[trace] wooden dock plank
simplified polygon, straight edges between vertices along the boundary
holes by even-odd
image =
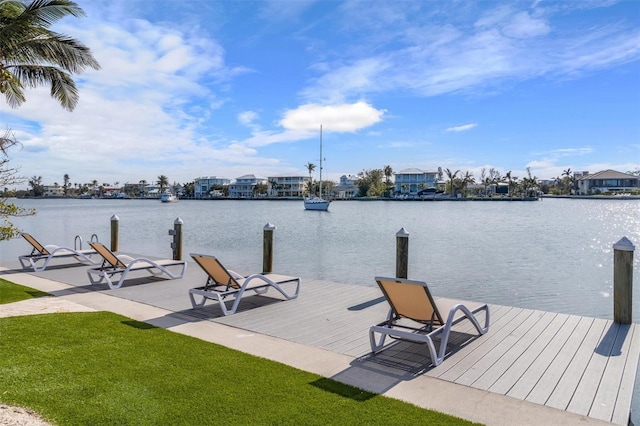
[[[471,351],[463,351],[456,353],[451,356],[451,363],[446,363],[447,371],[443,367],[437,377],[449,381],[454,382],[460,377],[475,367],[475,364],[481,360],[486,354],[492,350],[503,341],[520,325],[532,315],[535,311],[513,308],[510,312],[505,315],[500,322],[496,321],[494,329],[490,329],[488,333],[480,339],[472,343],[473,347]],[[445,364],[443,363],[439,368]]]
[[[482,350],[482,346],[490,347],[492,343],[486,341],[492,339],[496,335],[500,333],[503,328],[509,326],[517,315],[522,313],[522,309],[509,307],[505,310],[501,310],[502,315],[499,319],[494,318],[487,334],[468,344],[464,351],[457,351],[450,354],[442,364],[435,368],[424,373],[432,377],[447,379],[442,377],[452,370],[458,369],[458,372],[452,372],[450,376],[456,378],[461,374],[460,372],[465,370],[465,366],[457,366],[470,355],[479,356]]]
[[[545,405],[564,410],[568,410],[567,409],[590,361],[594,353],[594,350],[604,334],[608,321],[600,319],[595,319],[585,338],[580,345],[562,377],[554,390]],[[585,416],[588,412],[588,407],[583,413]],[[584,409],[583,407],[579,407],[574,404],[574,407]]]
[[[580,320],[579,316],[569,316],[558,332],[549,342],[541,354],[529,365],[524,373],[518,380],[506,393],[506,395],[523,400],[527,397],[541,379],[553,361],[571,336]]]
[[[621,382],[627,361],[633,331],[631,325],[614,324],[610,330],[616,325],[617,331],[613,344],[607,354],[603,353],[602,348],[598,348],[599,355],[604,359],[605,367],[590,408],[588,415],[591,417],[607,421],[611,421],[617,401],[618,390],[618,386]]]
[[[567,408],[568,411],[587,415],[591,409],[597,391],[602,379],[613,348],[620,330],[620,325],[612,322],[608,322],[605,326],[604,333],[601,338],[591,350],[589,361],[576,388]]]
[[[611,422],[616,424],[627,425],[629,418],[630,409],[632,402],[634,385],[638,366],[638,360],[640,357],[640,326],[633,323],[632,328],[633,331],[629,337],[631,341],[625,367],[625,372],[620,382],[617,386],[618,392]]]
[[[540,404],[545,405],[548,400],[570,365],[583,341],[586,337],[592,327],[594,322],[594,318],[581,317],[574,331],[550,364],[529,394],[524,398],[528,401]]]
[[[474,365],[458,377],[453,382],[470,386],[484,374],[488,372],[507,352],[523,338],[532,331],[536,324],[539,324],[541,319],[547,314],[540,311],[533,311],[506,336],[495,344],[493,348],[485,353],[476,361]]]
[[[488,390],[495,393],[506,394],[530,367],[538,356],[546,349],[549,343],[556,335],[570,316],[561,314],[554,314],[547,325],[540,324],[541,332],[536,336],[534,340],[529,342],[526,347],[522,346],[522,349],[510,366],[502,366],[502,374],[492,383],[488,386],[484,386],[480,380],[472,386]],[[508,355],[517,355],[513,347]],[[523,340],[518,344],[527,342]],[[500,364],[503,364],[502,359]]]

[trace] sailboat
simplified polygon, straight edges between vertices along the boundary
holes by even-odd
[[[319,195],[317,196],[312,196],[310,195],[304,199],[304,204],[305,210],[327,211],[330,203],[330,201],[322,198],[322,163],[323,159],[322,150],[322,124],[320,127],[320,158]]]

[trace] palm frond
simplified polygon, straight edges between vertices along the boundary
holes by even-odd
[[[8,68],[12,65],[17,64],[30,63],[43,65],[48,64],[55,65],[71,73],[79,73],[83,72],[88,68],[99,69],[100,65],[92,55],[90,49],[80,42],[70,37],[48,31],[48,34],[40,34],[34,38],[24,40],[17,45],[13,54],[9,56],[5,56],[5,62]]]
[[[51,85],[51,96],[58,101],[64,109],[71,111],[75,108],[79,97],[77,88],[73,80],[69,74],[57,68],[48,66],[26,65],[20,65],[12,68],[12,72],[22,84],[32,88],[47,85]]]
[[[0,79],[0,93],[4,94],[7,102],[11,108],[16,108],[26,101],[23,90],[24,88],[19,79],[12,74],[7,72],[6,70],[3,70],[3,75]]]

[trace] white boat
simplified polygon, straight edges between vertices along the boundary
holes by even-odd
[[[320,146],[319,187],[319,196],[309,196],[304,199],[304,204],[305,210],[327,211],[330,203],[330,201],[322,198],[322,162],[323,158],[322,153],[322,126],[320,126]]]
[[[161,202],[166,203],[176,202],[178,201],[178,197],[176,195],[168,193],[165,193],[161,195],[160,200]]]

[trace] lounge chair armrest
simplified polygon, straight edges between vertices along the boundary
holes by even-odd
[[[129,264],[132,260],[133,262],[134,258],[130,256],[122,254],[116,256],[119,260],[126,264]],[[140,258],[136,259],[138,260],[142,260],[149,261],[148,259]]]
[[[227,271],[233,278],[237,280],[241,280],[245,279],[245,277],[232,270],[227,269]]]

